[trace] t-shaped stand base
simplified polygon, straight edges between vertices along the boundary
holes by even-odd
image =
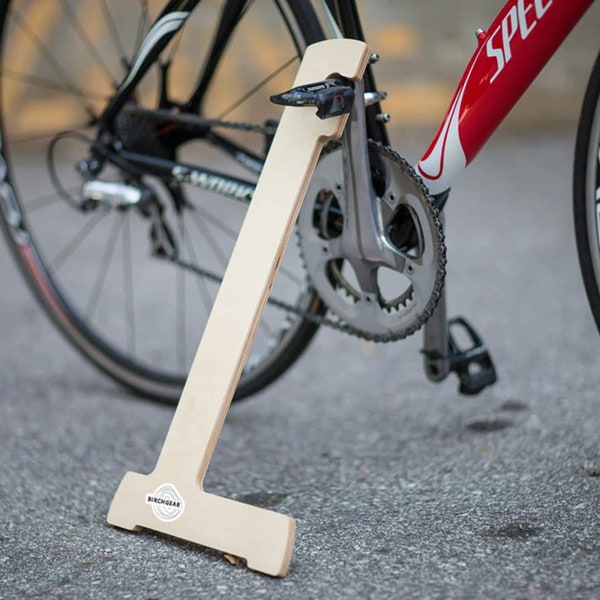
[[[327,140],[340,138],[348,115],[321,120],[316,117],[314,108],[286,106],[222,283],[155,469],[149,476],[128,472],[118,488],[108,514],[108,523],[130,530],[146,528],[162,532],[246,559],[249,568],[274,576],[285,576],[290,563],[295,532],[295,520],[284,515],[206,493],[203,489],[203,481],[276,273],[323,145]],[[294,86],[325,79],[335,73],[357,80],[362,77],[370,53],[364,43],[353,40],[338,39],[317,43],[306,50]]]

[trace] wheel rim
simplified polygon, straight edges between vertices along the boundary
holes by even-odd
[[[599,168],[600,154],[600,105],[596,103],[596,108],[593,119],[592,127],[589,136],[585,189],[586,189],[586,198],[591,199],[586,204],[586,217],[588,239],[590,251],[596,283],[600,281],[600,193],[600,172]]]

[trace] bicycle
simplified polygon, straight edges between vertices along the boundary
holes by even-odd
[[[354,0],[327,0],[316,6],[307,0],[165,0],[130,2],[32,2],[5,0],[0,5],[2,40],[2,104],[0,214],[7,240],[28,283],[50,318],[75,347],[105,373],[140,394],[172,403],[176,402],[277,124],[278,108],[269,98],[291,103],[287,91],[305,47],[330,35],[365,39]],[[509,0],[487,31],[477,31],[478,47],[430,149],[414,168],[390,147],[381,101],[386,97],[376,86],[372,66],[358,86],[342,80],[333,83],[353,93],[352,123],[341,144],[330,144],[323,153],[296,224],[296,240],[288,249],[234,399],[242,399],[272,383],[300,357],[321,325],[375,341],[398,341],[424,327],[425,373],[435,382],[457,373],[462,393],[476,394],[496,380],[494,364],[478,333],[464,318],[447,320],[444,295],[445,253],[442,216],[454,178],[467,166],[593,0]],[[600,212],[598,208],[600,128],[600,57],[593,68],[581,115],[575,156],[574,187],[575,227],[581,268],[591,309],[600,329]],[[466,349],[459,344],[456,328],[470,341]],[[249,65],[248,56],[259,53],[264,58]],[[136,22],[136,32],[123,25]]]

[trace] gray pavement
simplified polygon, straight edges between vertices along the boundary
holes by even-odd
[[[453,193],[448,216],[450,314],[464,314],[480,329],[498,365],[499,384],[474,399],[458,396],[454,378],[437,386],[426,381],[421,368],[421,335],[393,345],[375,346],[323,329],[304,358],[276,385],[231,410],[209,472],[207,490],[290,514],[297,519],[298,531],[290,574],[280,581],[228,564],[220,554],[148,532],[130,533],[109,527],[104,520],[113,494],[126,469],[147,473],[153,468],[171,417],[172,409],[134,398],[82,362],[51,327],[30,296],[3,246],[1,254],[0,349],[0,598],[7,598],[484,598],[600,598],[600,453],[599,338],[588,311],[576,260],[570,209],[570,175],[574,127],[566,131],[495,138]],[[414,159],[422,142],[418,135],[399,131],[394,139],[396,147]]]

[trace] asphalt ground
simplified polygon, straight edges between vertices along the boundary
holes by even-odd
[[[323,329],[301,361],[277,384],[231,410],[207,478],[208,491],[293,515],[299,527],[291,568],[286,579],[277,580],[229,564],[219,553],[149,532],[130,533],[107,526],[105,513],[125,471],[149,472],[154,466],[173,410],[131,396],[84,363],[53,329],[32,299],[2,242],[0,254],[0,409],[0,598],[492,598],[600,598],[600,452],[596,433],[600,424],[597,364],[600,341],[587,306],[576,259],[569,199],[575,113],[596,46],[595,16],[580,25],[509,119],[508,128],[493,140],[454,191],[447,213],[449,313],[465,315],[480,330],[496,362],[500,382],[474,399],[457,395],[455,377],[437,386],[426,381],[421,368],[421,334],[395,345],[375,346]],[[383,58],[376,75],[392,97],[385,107],[405,123],[431,125],[440,118],[475,41],[463,24],[486,25],[496,10],[492,2],[406,3],[401,9],[388,0],[373,10],[363,2],[366,31]],[[401,128],[393,135],[394,146],[414,160],[425,147],[422,135]],[[562,127],[543,132],[520,128],[551,121]]]
[[[84,363],[58,335],[35,304],[4,247],[1,253],[0,350],[0,598],[17,598],[600,598],[600,475],[598,367],[599,338],[588,309],[576,261],[570,202],[570,176],[574,134],[572,129],[496,136],[454,191],[447,213],[449,314],[463,314],[479,329],[496,362],[500,382],[475,398],[458,396],[455,377],[437,386],[426,381],[421,366],[421,334],[394,345],[372,345],[324,328],[300,362],[274,386],[231,409],[205,482],[208,491],[286,513],[297,519],[298,531],[290,572],[285,579],[273,579],[230,564],[219,553],[149,532],[131,533],[107,526],[105,519],[115,489],[127,469],[147,474],[153,468],[172,415],[170,408],[135,398]],[[413,159],[422,148],[423,138],[407,131],[398,131],[396,147]]]

